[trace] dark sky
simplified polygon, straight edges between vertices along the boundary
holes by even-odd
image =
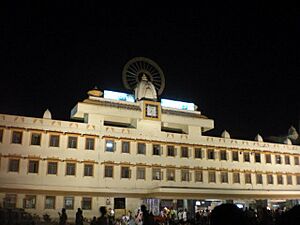
[[[121,79],[122,68],[129,59],[136,56],[145,56],[157,62],[164,71],[167,85],[161,97],[196,103],[203,114],[215,120],[215,130],[208,134],[219,135],[226,128],[234,138],[253,139],[258,132],[264,136],[285,134],[291,124],[297,127],[300,114],[300,96],[299,92],[300,76],[300,24],[299,9],[278,8],[260,5],[251,7],[234,9],[232,6],[213,8],[170,10],[153,8],[108,10],[93,5],[70,8],[67,4],[59,7],[10,5],[1,26],[1,48],[0,113],[14,114],[28,116],[41,117],[45,109],[49,108],[54,119],[69,119],[70,111],[75,104],[87,97],[86,92],[95,85],[102,89],[125,91]]]

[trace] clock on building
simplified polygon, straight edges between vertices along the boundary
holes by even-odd
[[[159,103],[155,102],[145,102],[144,109],[144,116],[145,118],[154,119],[159,119],[160,117],[160,112]]]
[[[158,109],[157,105],[153,105],[147,104],[146,107],[146,116],[149,117],[157,118],[158,116]]]

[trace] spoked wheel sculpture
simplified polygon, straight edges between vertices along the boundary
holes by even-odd
[[[150,59],[143,57],[136,57],[127,62],[123,69],[122,76],[124,87],[130,90],[134,90],[140,80],[142,79],[143,75],[146,75],[147,79],[153,84],[159,96],[162,93],[165,86],[165,80],[163,72],[159,66],[153,61]]]

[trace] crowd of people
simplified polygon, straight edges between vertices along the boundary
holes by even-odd
[[[146,205],[141,205],[141,207],[134,212],[129,211],[120,217],[119,215],[115,216],[114,210],[110,208],[108,210],[104,205],[99,208],[100,217],[95,216],[90,220],[84,217],[83,212],[79,207],[77,211],[74,220],[71,214],[69,219],[67,213],[64,207],[59,214],[58,225],[142,225],[300,225],[300,205],[294,206],[291,210],[281,209],[272,210],[268,208],[260,208],[254,209],[250,208],[242,209],[238,208],[236,204],[221,204],[212,210],[201,208],[195,212],[184,209],[163,208],[158,215],[153,215],[152,211],[147,210]],[[8,209],[0,207],[0,225],[38,225],[42,224],[46,225],[57,225],[57,219],[53,220],[45,213],[42,220],[24,211],[24,209]]]
[[[256,210],[247,207],[245,210],[239,208],[234,204],[223,204],[214,208],[212,211],[208,210],[198,210],[193,218],[187,209],[179,210],[178,211],[172,208],[168,209],[164,207],[159,216],[155,216],[150,212],[147,209],[145,205],[143,205],[138,209],[136,213],[128,212],[128,215],[124,215],[120,218],[115,218],[112,208],[108,210],[102,205],[99,210],[100,215],[97,219],[96,215],[90,222],[90,225],[194,225],[192,224],[199,225],[296,225],[300,224],[300,205],[296,206],[291,209],[286,211],[278,209],[276,210],[272,210],[265,208],[260,208]],[[84,225],[84,219],[81,208],[77,210],[75,221],[75,225]],[[65,209],[62,209],[59,219],[59,225],[67,225],[67,217]]]

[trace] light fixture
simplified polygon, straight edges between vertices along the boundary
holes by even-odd
[[[111,142],[107,142],[106,145],[107,148],[112,148],[113,147],[113,143]]]

